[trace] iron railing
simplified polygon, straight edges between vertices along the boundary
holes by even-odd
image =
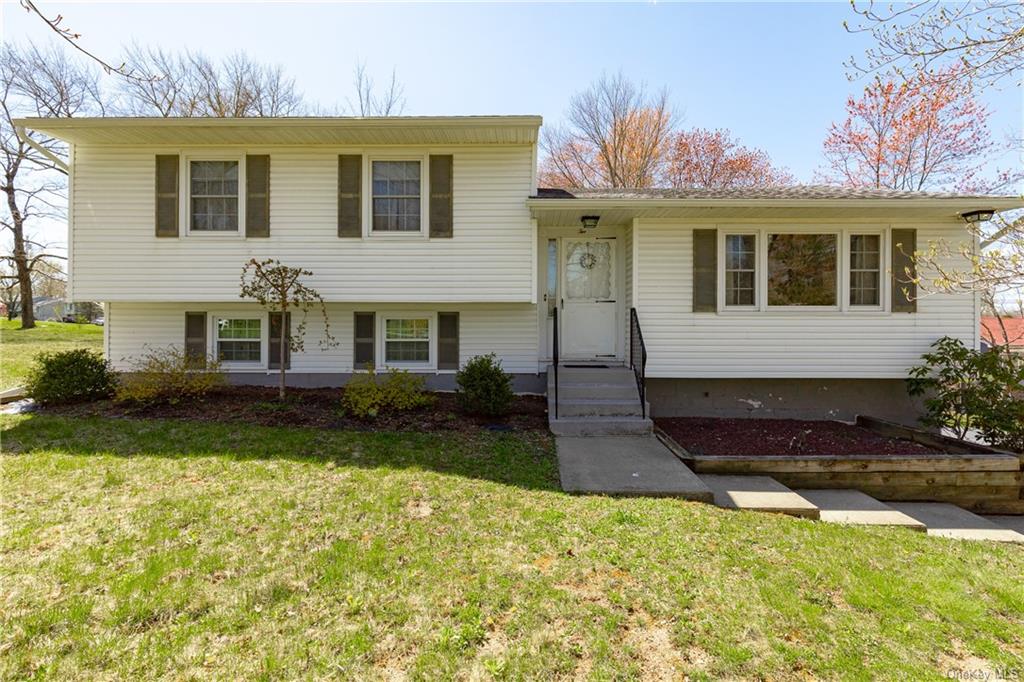
[[[552,308],[552,323],[553,327],[552,348],[552,364],[554,376],[554,419],[558,419],[558,394],[559,382],[558,377],[559,355],[559,331],[558,308],[556,306]]]
[[[637,384],[643,419],[646,418],[645,372],[647,360],[647,352],[636,309],[631,306],[630,311],[630,367],[633,371]]]

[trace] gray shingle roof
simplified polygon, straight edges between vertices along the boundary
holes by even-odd
[[[791,186],[775,186],[708,189],[702,188],[664,189],[635,189],[619,188],[597,189],[574,189],[540,188],[534,198],[543,199],[620,199],[624,200],[663,199],[685,199],[768,200],[779,199],[783,200],[902,199],[1014,199],[1019,197],[997,197],[939,192],[920,192],[867,188],[852,188],[824,185],[795,185]]]

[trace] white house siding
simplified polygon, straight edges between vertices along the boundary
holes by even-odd
[[[246,259],[271,257],[315,272],[311,282],[328,301],[424,302],[429,301],[532,302],[534,275],[532,225],[524,200],[532,191],[532,149],[531,145],[441,148],[233,148],[227,153],[269,153],[271,157],[271,236],[262,240],[205,235],[158,239],[154,235],[155,155],[209,150],[76,145],[74,157],[74,175],[71,297],[76,300],[129,301],[222,301],[237,298],[239,274]],[[337,154],[348,153],[402,155],[453,154],[454,239],[434,239],[382,236],[352,239],[337,238]]]
[[[536,306],[529,304],[350,304],[330,303],[327,307],[331,334],[337,342],[336,347],[320,348],[323,331],[319,309],[309,311],[303,352],[292,354],[290,371],[314,373],[350,373],[353,369],[353,312],[376,312],[378,316],[391,312],[411,313],[460,312],[460,365],[474,356],[493,352],[501,359],[505,370],[511,373],[535,374],[538,369],[538,343]],[[149,348],[184,345],[185,312],[204,312],[220,316],[252,316],[266,319],[266,312],[254,304],[241,303],[217,304],[199,301],[188,303],[156,303],[116,302],[107,304],[107,356],[118,370],[129,370],[134,360]],[[299,313],[293,313],[293,324],[299,323]],[[266,372],[259,369],[243,371]]]
[[[708,313],[692,313],[692,228],[716,228],[712,225],[695,225],[642,223],[632,236],[638,242],[637,285],[634,296],[649,353],[647,376],[669,378],[904,378],[908,368],[916,364],[932,342],[944,335],[960,338],[971,347],[975,343],[977,311],[973,295],[936,295],[920,298],[917,313],[779,311]],[[968,237],[961,225],[908,225],[897,226],[918,228],[918,249],[926,248],[928,241],[945,238],[955,245]]]

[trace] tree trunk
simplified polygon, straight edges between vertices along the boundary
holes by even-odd
[[[286,373],[287,341],[287,312],[284,308],[281,313],[280,324],[280,331],[279,366],[280,370],[279,397],[281,401],[285,401],[286,391]]]
[[[16,199],[13,178],[8,176],[6,180],[5,192],[12,221],[14,244],[13,254],[19,286],[21,305],[21,329],[29,329],[35,327],[31,273],[25,246],[23,217],[18,207]]]

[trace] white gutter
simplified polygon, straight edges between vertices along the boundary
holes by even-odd
[[[40,145],[27,134],[24,126],[18,126],[15,128],[17,136],[20,140],[40,153],[47,158],[66,174],[69,174],[69,167],[67,163],[51,152],[47,149]]]
[[[1016,197],[997,198],[989,197],[928,197],[908,199],[862,198],[831,199],[825,198],[808,199],[772,198],[748,199],[694,198],[584,198],[560,199],[532,198],[526,200],[526,205],[533,211],[554,210],[585,210],[659,208],[730,207],[762,207],[766,206],[793,207],[848,207],[919,208],[984,203],[986,208],[1005,210],[1024,208],[1024,200]]]

